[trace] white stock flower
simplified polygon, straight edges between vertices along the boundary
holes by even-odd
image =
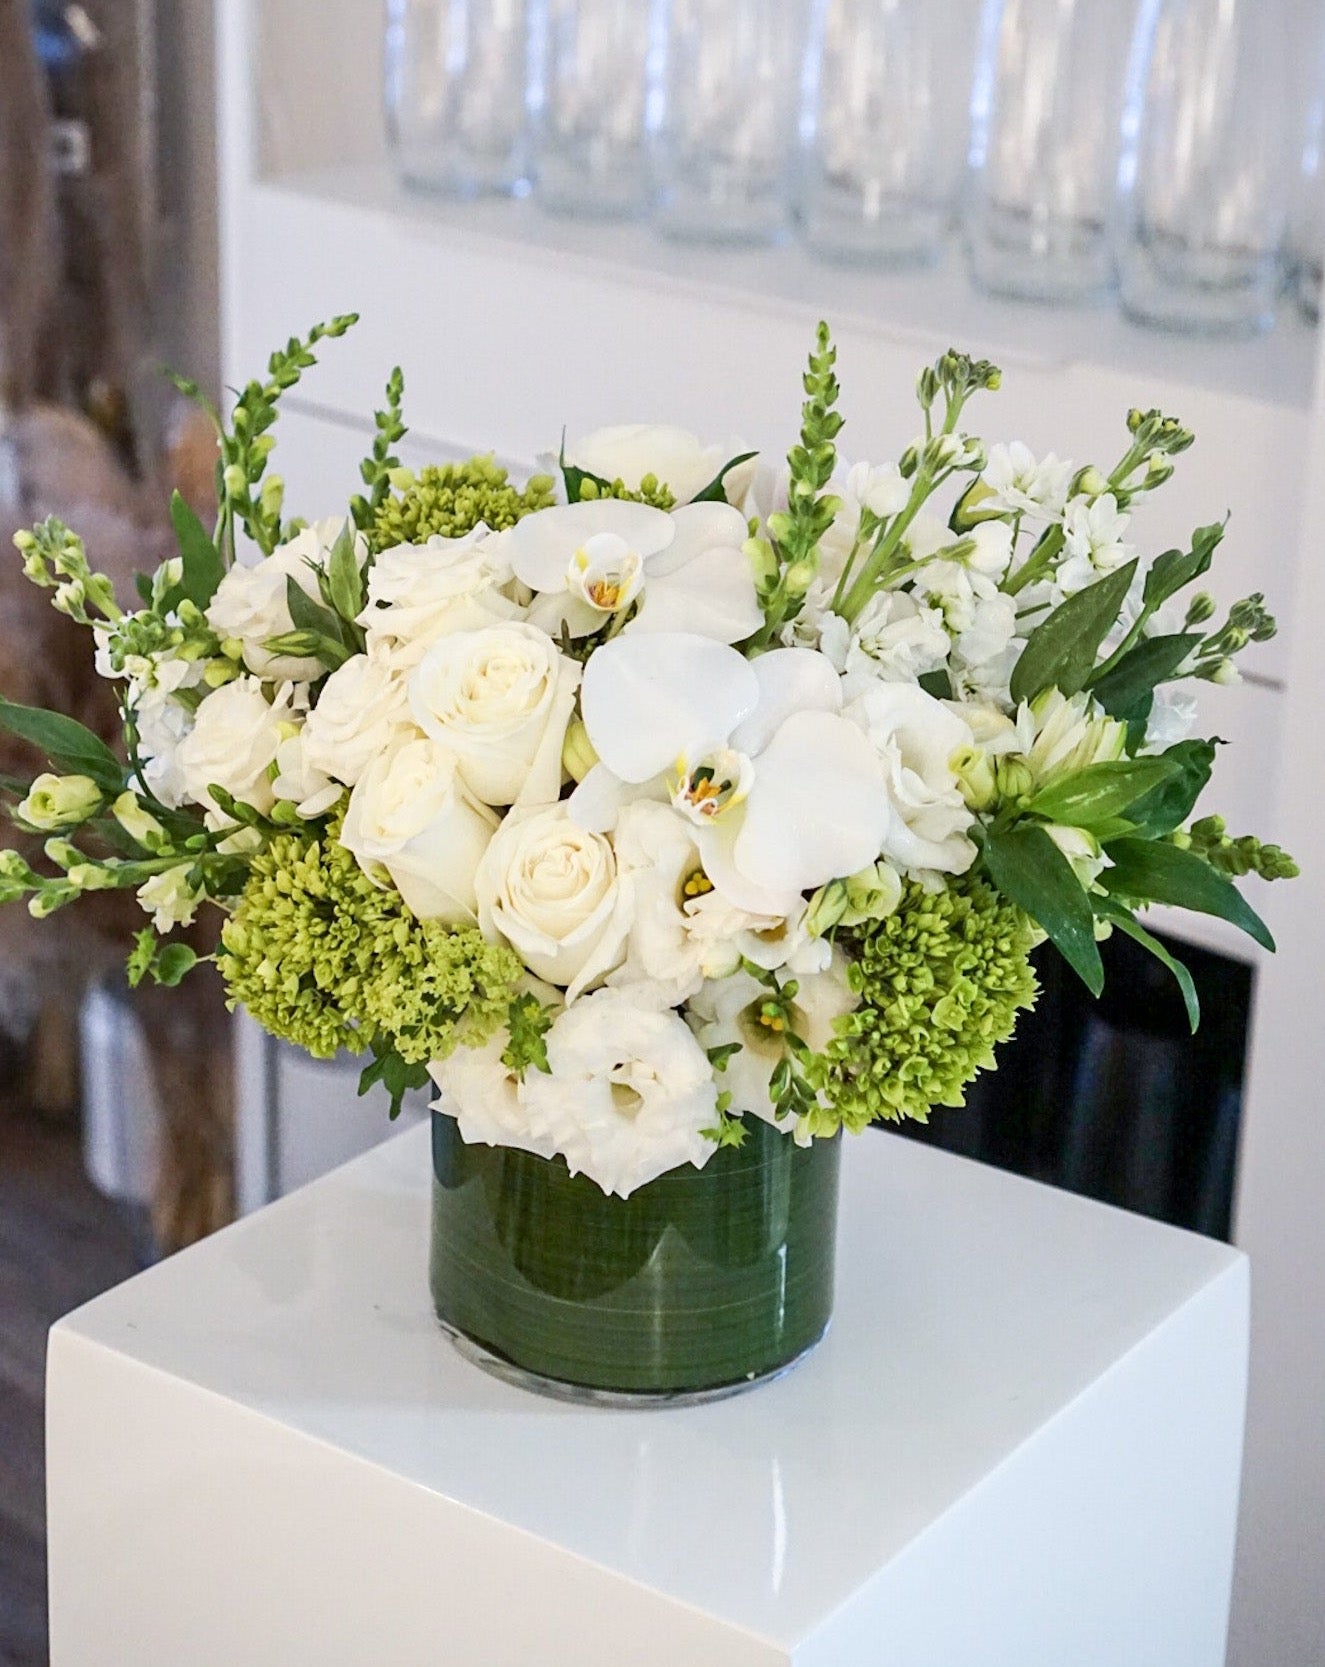
[[[632,913],[632,887],[621,878],[612,845],[604,835],[587,832],[572,821],[564,804],[558,803],[535,809],[510,811],[489,846],[475,878],[478,920],[485,937],[502,937],[536,976],[567,990],[567,1002],[606,977],[622,959]]]
[[[194,717],[187,707],[166,692],[150,687],[133,703],[134,719],[139,738],[139,750],[146,784],[158,800],[169,808],[180,808],[187,796],[185,775],[180,759],[180,747],[194,726]]]
[[[371,762],[413,727],[405,679],[389,658],[371,652],[353,657],[327,678],[306,721],[304,732],[305,756],[311,766],[352,787]]]
[[[429,738],[405,739],[373,761],[353,788],[340,837],[341,844],[352,853],[370,878],[380,881],[379,870],[384,870],[416,917],[457,925],[476,922],[475,873],[498,824],[494,812],[474,801],[461,781],[453,754]]]
[[[242,646],[244,664],[249,671],[269,681],[315,681],[326,669],[316,658],[273,654],[264,646],[268,640],[294,630],[287,597],[289,580],[321,606],[316,569],[325,568],[330,551],[346,524],[342,518],[330,518],[303,529],[270,556],[252,566],[234,565],[224,576],[206,612],[209,625],[223,639],[236,639]],[[355,537],[361,560],[366,551],[361,533]]]
[[[503,551],[503,539],[481,524],[466,535],[452,539],[435,536],[422,545],[399,545],[379,553],[368,575],[367,604],[358,619],[368,634],[368,650],[378,662],[391,664],[398,671],[414,667],[433,643],[449,632],[476,629],[514,617],[518,609],[499,589],[512,576]]]
[[[972,731],[953,709],[914,685],[874,683],[847,708],[846,716],[867,735],[882,761],[887,781],[887,797],[891,815],[879,845],[882,855],[902,870],[929,870],[957,874],[967,872],[977,851],[966,834],[974,818],[964,801],[950,761],[958,749],[972,745]]]
[[[1009,646],[1016,632],[1016,604],[1013,598],[1000,591],[994,579],[960,561],[931,560],[916,576],[916,592],[939,613],[952,640],[952,652],[957,659],[973,666],[995,659]]]
[[[1136,552],[1122,540],[1131,516],[1119,510],[1114,494],[1106,493],[1093,500],[1080,496],[1067,503],[1063,517],[1065,556],[1057,565],[1056,580],[1065,597],[1072,595],[1128,562]]]
[[[983,480],[993,494],[981,502],[980,509],[1022,515],[1034,520],[1055,520],[1063,510],[1076,466],[1050,453],[1039,461],[1022,442],[991,445]]]
[[[756,631],[764,621],[744,547],[749,532],[742,513],[725,503],[691,504],[668,513],[646,505],[614,500],[601,500],[550,508],[522,518],[505,536],[515,577],[539,594],[530,610],[530,619],[558,635],[563,624],[573,637],[589,636],[631,607],[639,609],[625,628],[629,632],[691,630],[725,643],[739,641]]]
[[[835,586],[856,543],[860,531],[862,511],[867,509],[880,519],[891,518],[907,506],[912,486],[902,476],[896,464],[877,465],[859,463],[836,472],[827,489],[840,500],[840,506],[831,525],[820,542],[820,574],[830,589]]]
[[[952,646],[940,609],[926,606],[906,591],[883,591],[871,598],[851,626],[837,614],[826,614],[820,629],[820,647],[844,676],[843,697],[849,701],[873,680],[911,682],[946,665]]]
[[[580,666],[560,653],[546,632],[526,622],[513,622],[445,635],[431,647],[409,678],[409,701],[415,723],[453,752],[468,788],[483,803],[498,806],[547,803],[557,799],[562,783],[562,749],[580,678]]]
[[[272,785],[276,798],[294,803],[301,818],[310,819],[324,815],[342,796],[345,787],[338,781],[330,779],[308,756],[306,728],[299,728],[282,736],[275,754],[276,773]]]
[[[1188,738],[1194,730],[1198,712],[1197,696],[1171,684],[1159,686],[1155,691],[1154,704],[1146,727],[1145,748],[1146,752],[1160,752]]]
[[[521,1080],[501,1059],[508,1038],[504,1028],[483,1047],[460,1046],[446,1059],[429,1065],[430,1074],[441,1092],[432,1103],[433,1109],[456,1118],[461,1136],[466,1143],[515,1148],[549,1159],[557,1153],[554,1140],[546,1134],[535,1135],[523,1101]]]
[[[645,476],[652,475],[670,490],[678,504],[686,504],[710,485],[724,465],[747,448],[706,445],[693,433],[673,425],[624,424],[602,427],[574,442],[566,451],[566,462],[603,480],[622,483],[629,491],[638,491]],[[724,483],[733,503],[739,501],[754,471],[754,459],[732,471]]]
[[[584,1173],[608,1193],[624,1197],[673,1168],[687,1163],[702,1168],[717,1148],[703,1133],[717,1125],[717,1090],[709,1060],[685,1023],[673,1012],[634,999],[629,988],[597,990],[559,1015],[546,1037],[550,1073],[527,1070],[521,1093],[534,1138],[551,1142],[573,1173]]]
[[[571,811],[585,827],[611,828],[623,801],[665,790],[677,813],[691,823],[707,876],[728,901],[753,914],[782,917],[796,910],[801,892],[872,863],[888,821],[887,798],[878,757],[856,728],[841,717],[841,684],[825,656],[809,649],[778,649],[749,662],[732,648],[685,633],[652,633],[608,643],[591,657],[585,672],[581,706],[587,731],[600,760],[570,798]]]
[[[204,894],[189,881],[193,865],[185,862],[148,878],[137,890],[137,899],[144,912],[152,916],[153,928],[162,936],[176,928],[191,925]]]
[[[270,773],[283,734],[281,726],[291,721],[293,689],[287,682],[270,702],[265,697],[263,683],[256,677],[241,677],[212,692],[199,706],[192,729],[178,747],[177,758],[185,796],[210,811],[219,811],[209,791],[214,785],[263,814],[271,810],[276,800]]]

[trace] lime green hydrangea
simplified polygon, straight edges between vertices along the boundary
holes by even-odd
[[[961,1106],[965,1088],[979,1071],[995,1065],[995,1048],[1014,1033],[1018,1011],[1032,1007],[1039,989],[1028,958],[1039,936],[1031,920],[979,879],[961,879],[934,895],[909,882],[897,912],[849,935],[850,979],[861,1005],[837,1023],[838,1034],[817,1059],[815,1078],[829,1109],[815,1116],[815,1134],[830,1134],[838,1124],[857,1131],[873,1120],[926,1119],[933,1105]]]
[[[369,536],[373,549],[379,551],[399,545],[423,543],[432,536],[463,537],[481,522],[493,530],[507,529],[527,514],[549,507],[555,502],[555,482],[547,475],[534,475],[522,492],[511,484],[507,471],[488,454],[464,462],[427,466],[416,472],[411,483],[400,494],[389,496],[376,508]]]
[[[444,1057],[461,1043],[482,1045],[505,1020],[523,969],[510,949],[486,943],[478,932],[415,919],[394,889],[375,886],[328,828],[318,837],[305,830],[277,836],[252,861],[250,875],[233,914],[224,926],[218,962],[232,1005],[242,1004],[263,1028],[323,1059],[343,1048],[359,1053],[378,1035],[388,1036],[402,1057],[413,1063]]]
[[[580,483],[578,497],[581,502],[610,499],[640,503],[669,512],[676,504],[675,495],[667,485],[659,481],[655,474],[643,476],[637,489],[628,488],[620,478],[610,482],[600,482],[592,478],[585,478]]]

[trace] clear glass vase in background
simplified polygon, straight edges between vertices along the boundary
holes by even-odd
[[[1103,298],[1114,286],[1110,233],[1115,198],[1124,84],[1135,6],[1132,0],[986,0],[972,103],[971,177],[967,207],[967,238],[973,279],[989,292],[1048,302],[1086,302]]]
[[[670,236],[737,242],[773,242],[785,233],[799,134],[805,25],[804,0],[666,0],[664,107],[655,153],[656,210],[659,228]]]
[[[544,100],[537,146],[538,197],[542,205],[555,211],[596,215],[629,215],[642,211],[648,200],[647,120],[656,7],[651,0],[548,0]]]
[[[1278,0],[1146,0],[1137,29],[1127,102],[1127,145],[1121,177],[1125,198],[1117,248],[1123,310],[1140,322],[1174,330],[1215,334],[1251,334],[1271,327],[1284,276],[1284,252],[1293,187],[1296,116],[1290,72],[1292,38]]]
[[[960,43],[971,14],[969,0],[819,0],[810,36],[810,142],[797,205],[804,240],[814,252],[830,259],[926,264],[937,259],[953,216],[966,143],[967,78],[961,74]]]
[[[384,90],[389,142],[404,181],[466,198],[488,193],[509,194],[524,190],[528,170],[527,101],[530,38],[527,0],[387,0],[384,66]]]
[[[1288,262],[1290,287],[1301,316],[1312,324],[1320,322],[1322,288],[1325,283],[1325,6],[1316,21],[1316,52],[1300,61],[1298,67],[1303,79],[1297,102],[1301,112],[1302,153],[1300,173],[1295,177],[1288,235]]]

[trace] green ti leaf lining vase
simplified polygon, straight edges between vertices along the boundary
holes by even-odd
[[[841,1138],[800,1146],[776,1128],[752,1117],[742,1146],[718,1148],[702,1171],[686,1164],[622,1198],[605,1195],[591,1179],[570,1174],[564,1161],[503,1147],[465,1144],[452,1117],[434,1112],[431,1289],[438,1317],[461,1351],[499,1377],[563,1398],[618,1404],[704,1400],[740,1392],[784,1371],[821,1340],[831,1316]]]

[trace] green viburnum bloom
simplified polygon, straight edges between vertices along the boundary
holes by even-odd
[[[465,462],[430,465],[416,472],[398,495],[388,496],[375,510],[368,537],[375,552],[404,544],[425,543],[431,536],[462,537],[481,522],[494,531],[510,527],[527,514],[552,506],[555,501],[555,483],[548,475],[534,475],[523,492],[510,484],[508,472],[490,456],[478,456]]]
[[[477,931],[414,918],[394,888],[378,888],[327,827],[318,837],[303,831],[277,836],[252,860],[250,876],[234,913],[224,926],[218,963],[233,1006],[241,1003],[264,1028],[324,1059],[344,1048],[358,1053],[383,1033],[408,1062],[445,1058],[458,1044],[482,1045],[505,1021],[524,969],[512,951],[485,942]]]
[[[948,890],[932,895],[911,881],[896,912],[844,936],[844,944],[852,958],[849,978],[861,1005],[836,1023],[837,1035],[816,1061],[815,1080],[829,1107],[811,1115],[815,1134],[831,1134],[839,1123],[854,1132],[874,1120],[926,1119],[933,1105],[961,1106],[965,1088],[980,1070],[995,1066],[995,1048],[1013,1034],[1018,1011],[1032,1007],[1039,989],[1028,956],[1040,936],[1026,914],[1001,899],[984,881],[966,878],[952,881]]]

